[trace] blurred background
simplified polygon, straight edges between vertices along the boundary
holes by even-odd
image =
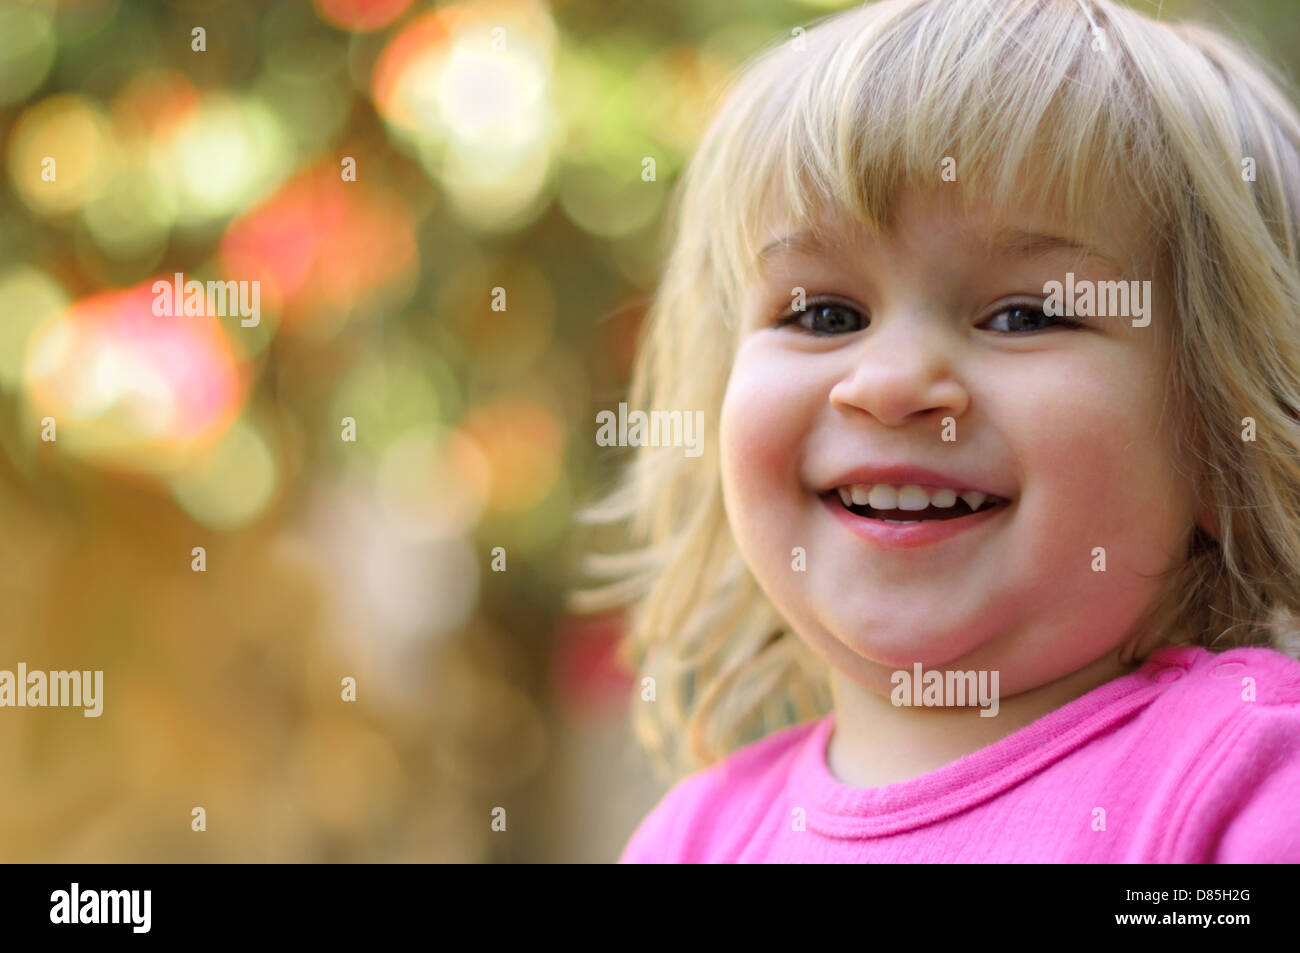
[[[563,596],[577,582],[574,510],[610,485],[625,451],[595,446],[595,413],[623,400],[636,334],[666,250],[663,216],[672,187],[732,70],[762,47],[846,3],[785,0],[513,0],[435,4],[410,0],[0,1],[0,668],[104,670],[103,716],[85,719],[80,709],[0,708],[0,860],[13,862],[194,861],[611,861],[672,780],[655,776],[627,730],[633,679],[613,662],[619,619],[567,616]],[[1198,16],[1239,36],[1297,75],[1300,47],[1296,0],[1152,2],[1133,5],[1167,17]],[[246,325],[238,312],[155,317],[153,282],[259,281],[260,321]],[[192,831],[193,808],[205,808],[206,831]],[[506,830],[492,830],[494,809],[505,808]]]

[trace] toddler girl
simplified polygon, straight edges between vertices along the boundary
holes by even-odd
[[[630,606],[627,656],[638,672],[635,714],[643,743],[687,777],[644,819],[622,856],[628,862],[1177,862],[1300,861],[1300,663],[1293,659],[1300,590],[1300,124],[1278,81],[1244,51],[1206,29],[1153,21],[1105,0],[887,0],[835,16],[769,50],[745,72],[703,140],[678,193],[676,242],[645,330],[629,403],[639,409],[705,413],[702,453],[642,446],[619,491],[591,512],[595,520],[626,524],[634,546],[591,564],[611,582],[589,604]]]

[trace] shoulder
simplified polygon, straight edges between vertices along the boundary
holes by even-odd
[[[1161,649],[1152,654],[1143,670],[1153,681],[1166,683],[1168,687],[1161,700],[1166,706],[1195,704],[1207,711],[1231,715],[1242,711],[1245,703],[1253,704],[1260,708],[1285,708],[1300,703],[1300,661],[1274,649],[1261,647],[1235,648],[1218,653],[1201,647],[1179,646]]]
[[[1159,702],[1170,717],[1165,734],[1171,746],[1187,746],[1191,755],[1182,783],[1188,796],[1169,829],[1181,832],[1188,850],[1216,862],[1300,862],[1300,719],[1300,661],[1268,648],[1238,648],[1219,653],[1187,647],[1153,653],[1151,660],[1178,666],[1185,672]]]
[[[1300,743],[1300,661],[1270,648],[1236,648],[1216,653],[1200,647],[1174,647],[1154,652],[1141,672],[1164,688],[1148,711],[1148,727],[1158,734],[1162,751],[1174,759],[1180,751],[1188,755],[1187,762],[1204,763],[1213,752],[1219,752],[1225,764],[1276,739],[1290,739]],[[1235,754],[1221,750],[1231,745]]]
[[[709,848],[720,835],[733,828],[736,817],[752,802],[769,804],[785,785],[794,762],[804,743],[822,722],[813,720],[783,729],[748,745],[677,783],[639,825],[622,854],[619,863],[686,863],[707,861]]]

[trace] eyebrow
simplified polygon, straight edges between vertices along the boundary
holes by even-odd
[[[1068,237],[1014,228],[1005,228],[988,237],[986,245],[997,253],[1015,255],[1028,258],[1035,258],[1062,251],[1075,251],[1086,257],[1094,258],[1118,271],[1123,270],[1115,260],[1097,247]],[[812,232],[804,230],[777,239],[766,245],[759,253],[759,262],[764,263],[779,254],[793,251],[814,252],[825,250],[829,245]]]
[[[822,250],[827,246],[814,233],[804,230],[773,240],[760,251],[758,257],[760,261],[765,262],[778,252],[795,251],[815,251]]]
[[[1084,256],[1096,259],[1119,271],[1123,270],[1114,259],[1097,247],[1077,240],[1061,236],[1012,228],[1008,228],[995,233],[988,242],[989,246],[996,251],[1034,258],[1060,251],[1075,251]]]

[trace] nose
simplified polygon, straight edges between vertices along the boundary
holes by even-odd
[[[855,347],[844,352],[847,365],[842,376],[832,387],[828,400],[838,409],[866,412],[886,426],[896,427],[919,415],[939,410],[937,417],[948,416],[960,419],[970,404],[970,394],[956,374],[952,349],[956,346],[952,331],[936,322],[926,322],[913,315],[877,320]]]

